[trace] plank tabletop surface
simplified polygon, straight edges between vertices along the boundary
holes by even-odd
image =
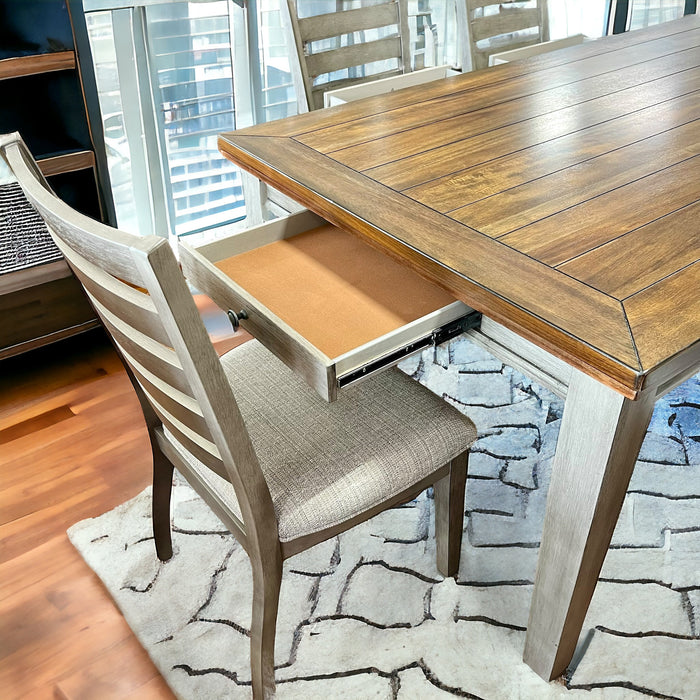
[[[672,367],[697,365],[700,344],[700,16],[692,15],[654,27],[609,37],[531,58],[220,135],[219,147],[226,156],[338,226],[373,241],[478,310],[633,399],[646,384],[661,383]]]

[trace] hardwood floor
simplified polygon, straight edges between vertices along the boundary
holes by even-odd
[[[102,330],[97,330],[0,362],[0,689],[4,700],[146,699],[157,700],[174,697],[96,576],[83,561],[66,536],[66,529],[79,520],[99,515],[136,495],[151,482],[151,461],[148,441],[139,405],[123,367]],[[250,337],[242,331],[231,337],[225,316],[200,297],[197,302],[219,353]]]

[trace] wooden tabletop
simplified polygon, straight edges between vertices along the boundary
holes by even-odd
[[[218,146],[227,157],[340,227],[363,236],[396,255],[476,309],[632,399],[647,385],[659,386],[682,367],[698,366],[700,345],[700,16],[693,15],[654,27],[605,38],[537,57],[221,135]]]

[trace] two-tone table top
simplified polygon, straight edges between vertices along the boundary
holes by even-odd
[[[219,147],[230,159],[340,227],[368,238],[402,259],[476,309],[628,397],[635,398],[643,387],[661,385],[682,366],[697,365],[700,341],[700,16],[691,16],[656,27],[602,39],[536,57],[221,135]]]
[[[700,318],[700,16],[691,16],[654,28],[606,38],[525,61],[513,63],[225,134],[219,139],[220,148],[228,157],[337,225],[374,239],[478,310],[633,399],[650,375],[684,353],[697,356]]]

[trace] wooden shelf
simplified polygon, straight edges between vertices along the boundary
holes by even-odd
[[[11,356],[62,338],[96,325],[95,313],[86,295],[77,279],[72,275],[27,287],[12,293],[0,295],[0,313],[12,321],[0,327],[0,358]]]
[[[0,112],[0,133],[19,132],[35,158],[51,189],[71,207],[96,220],[103,220],[96,159],[86,106],[86,99],[68,4],[65,0],[0,0],[0,83],[3,93],[3,108]],[[64,260],[51,255],[38,258],[33,266],[5,273],[0,280],[0,315],[5,321],[0,327],[0,359],[45,345],[97,326],[95,314],[81,287]],[[26,241],[38,253],[37,240]],[[29,230],[21,235],[33,236],[35,232]]]
[[[100,326],[100,323],[96,318],[73,326],[50,333],[43,336],[25,341],[9,347],[0,347],[0,361],[8,358],[70,337],[91,330]]]
[[[20,270],[0,274],[0,295],[8,294],[49,282],[71,276],[71,271],[64,259],[60,259],[52,262],[38,265]]]
[[[43,174],[48,177],[52,175],[80,170],[93,167],[95,164],[95,157],[93,152],[85,150],[41,159],[38,164]]]
[[[0,60],[0,80],[26,76],[55,71],[75,69],[76,65],[75,53],[71,51],[58,52],[25,56],[6,58]]]

